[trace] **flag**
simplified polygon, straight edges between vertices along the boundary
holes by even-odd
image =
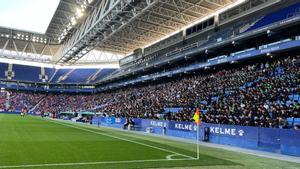
[[[193,118],[198,126],[200,125],[201,121],[200,120],[200,116],[201,114],[198,108],[197,108],[195,113],[193,117]]]

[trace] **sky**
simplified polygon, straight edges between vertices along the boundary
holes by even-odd
[[[0,0],[0,26],[3,27],[10,28],[44,34],[46,31],[55,12],[60,0]]]

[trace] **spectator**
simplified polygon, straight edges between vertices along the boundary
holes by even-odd
[[[213,70],[201,74],[179,78],[155,84],[150,84],[142,86],[133,86],[112,91],[89,95],[78,94],[74,95],[68,94],[46,94],[9,91],[10,95],[8,100],[9,104],[8,111],[14,111],[18,110],[22,107],[26,107],[30,110],[37,112],[47,113],[68,112],[77,112],[84,111],[97,112],[107,116],[129,118],[161,119],[179,121],[192,121],[193,112],[196,107],[201,109],[203,113],[202,121],[206,123],[210,123],[277,128],[288,128],[287,119],[288,117],[300,118],[300,105],[297,99],[291,98],[295,94],[300,94],[300,57],[287,57],[272,61],[247,65],[242,64],[219,70]],[[178,107],[183,109],[176,113],[169,112],[164,114],[165,107]],[[6,95],[2,93],[0,96],[0,109],[5,109]]]

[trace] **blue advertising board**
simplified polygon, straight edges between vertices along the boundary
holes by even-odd
[[[146,132],[147,128],[152,128],[150,129],[154,132],[153,133],[159,134],[163,133],[163,130],[167,128],[168,128],[168,121],[160,120],[152,120],[142,119],[141,124],[141,130]]]
[[[242,126],[228,125],[212,124],[202,123],[199,131],[200,139],[202,140],[204,133],[204,128],[207,127],[209,128],[209,142],[213,143],[229,145],[260,150],[280,153],[289,155],[300,156],[300,131],[284,129],[260,128],[256,127]],[[137,119],[133,119],[135,125],[140,126],[140,131],[146,131],[147,128],[151,128],[153,133],[158,134],[165,134],[169,136],[190,139],[196,139],[197,125],[193,122],[183,122],[171,121],[157,120]],[[122,128],[127,119],[122,118],[108,117],[96,117],[92,120],[94,125],[100,125],[112,127]]]
[[[169,125],[168,129],[172,130],[187,131],[196,131],[197,129],[197,125],[195,123],[187,122],[181,122],[173,121],[169,121]]]
[[[115,124],[115,117],[106,117],[108,118],[104,118],[105,123],[108,124]]]
[[[92,121],[93,126],[94,125],[101,126],[99,125],[106,126],[120,128],[122,128],[126,120],[127,119],[122,118],[110,117],[94,117]]]

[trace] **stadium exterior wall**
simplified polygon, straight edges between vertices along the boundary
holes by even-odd
[[[283,129],[263,128],[243,126],[227,125],[212,124],[208,124],[202,123],[200,127],[200,139],[203,140],[204,136],[204,128],[209,126],[209,142],[214,143],[234,146],[253,149],[277,153],[295,156],[300,156],[300,131],[293,130],[289,129]],[[182,122],[172,121],[154,120],[138,119],[134,119],[136,130],[145,132],[150,131],[153,133],[158,134],[189,139],[196,139],[196,132],[197,126],[192,122]],[[95,117],[92,122],[94,125],[112,127],[119,128],[123,128],[124,124],[126,120],[124,118],[104,117]]]

